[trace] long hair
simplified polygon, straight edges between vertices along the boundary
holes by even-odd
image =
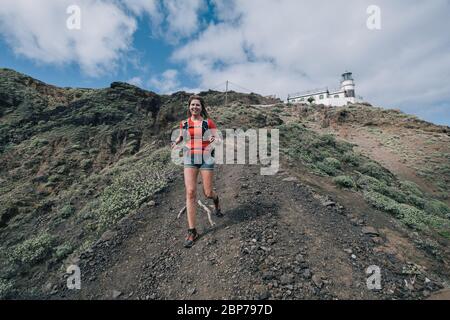
[[[188,107],[187,114],[189,119],[191,116],[190,108],[190,104],[192,100],[199,100],[202,108],[201,112],[201,116],[205,119],[209,118],[209,116],[206,109],[206,105],[203,98],[201,96],[195,95],[193,95],[189,97],[188,103]]]

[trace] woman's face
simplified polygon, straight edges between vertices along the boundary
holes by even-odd
[[[196,116],[201,114],[202,106],[201,107],[201,102],[197,99],[193,99],[190,104],[189,109],[192,115]]]

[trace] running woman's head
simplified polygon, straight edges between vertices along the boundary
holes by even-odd
[[[206,119],[207,118],[209,117],[207,112],[206,110],[206,106],[203,98],[197,95],[191,95],[188,101],[188,117],[191,117],[192,115],[197,116],[199,115]]]

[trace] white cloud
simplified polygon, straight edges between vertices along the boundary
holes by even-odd
[[[200,25],[199,18],[199,14],[203,11],[200,9],[205,8],[206,4],[204,0],[165,0],[164,4],[167,10],[167,33],[170,37],[175,39],[189,37],[197,31]]]
[[[207,4],[205,0],[167,0],[163,1],[149,0],[122,0],[123,4],[136,15],[142,16],[146,13],[149,17],[153,37],[161,38],[172,44],[177,44],[180,40],[190,37],[200,29],[202,25],[200,18],[201,13],[207,8]]]
[[[152,77],[149,81],[149,85],[156,88],[158,92],[160,92],[164,94],[169,94],[173,92],[178,91],[180,86],[180,83],[177,78],[178,74],[178,71],[174,69],[169,69],[165,71],[164,71],[161,76],[156,76]]]
[[[187,71],[199,78],[201,87],[208,87],[227,79],[263,94],[276,94],[284,98],[288,93],[325,86],[334,87],[339,85],[339,75],[346,70],[353,71],[357,87],[357,94],[362,95],[370,102],[387,107],[399,107],[406,111],[412,110],[419,105],[428,108],[437,102],[450,100],[448,85],[450,78],[450,59],[449,51],[450,44],[446,30],[450,30],[448,15],[450,4],[447,0],[425,1],[394,1],[380,0],[376,3],[381,9],[381,30],[370,30],[365,26],[368,16],[366,9],[374,1],[362,0],[339,1],[259,0],[234,1],[226,3],[214,0],[216,13],[219,19],[218,24],[211,24],[196,37],[177,49],[172,56],[173,62],[184,63]]]
[[[125,52],[131,48],[132,36],[137,27],[135,19],[125,14],[116,4],[106,1],[84,0],[62,0],[58,1],[46,0],[37,1],[19,0],[3,0],[0,9],[0,34],[4,37],[15,53],[38,62],[61,65],[73,63],[78,64],[85,73],[91,76],[97,76],[114,70]],[[70,15],[66,13],[68,5],[78,5],[81,10],[81,30],[69,30],[66,26],[66,22]]]
[[[134,77],[126,81],[128,83],[136,86],[141,87],[143,86],[143,82],[141,77]]]

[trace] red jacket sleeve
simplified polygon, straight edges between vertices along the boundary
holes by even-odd
[[[208,119],[208,128],[211,129],[217,129],[217,127],[213,120],[212,119]]]

